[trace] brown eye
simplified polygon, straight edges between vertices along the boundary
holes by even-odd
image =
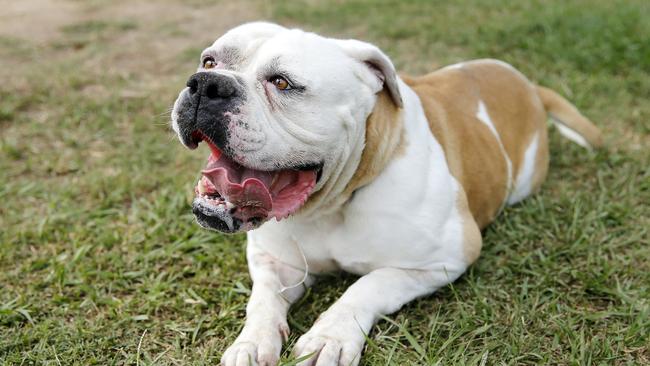
[[[213,57],[206,57],[203,61],[203,68],[206,69],[211,69],[215,67],[216,67],[217,64]]]
[[[280,76],[275,76],[270,79],[271,83],[276,86],[277,89],[282,90],[287,90],[291,89],[289,82],[284,78]]]

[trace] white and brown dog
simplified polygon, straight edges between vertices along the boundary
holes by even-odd
[[[247,257],[253,283],[244,329],[222,357],[222,365],[276,364],[289,331],[286,319],[288,309],[314,281],[314,274],[341,269],[361,276],[294,346],[296,356],[313,355],[304,364],[329,365],[358,364],[366,336],[380,315],[390,314],[417,297],[427,295],[457,279],[479,255],[482,242],[480,230],[490,223],[506,204],[514,204],[540,189],[548,168],[547,115],[551,116],[562,134],[586,147],[600,145],[600,132],[567,101],[549,89],[534,84],[508,64],[494,60],[478,60],[452,65],[418,78],[397,77],[392,61],[375,46],[361,41],[333,39],[268,23],[250,23],[232,29],[203,52],[198,72],[191,76],[175,103],[172,114],[173,126],[183,144],[192,149],[204,140],[212,151],[196,189],[193,210],[201,226],[225,232],[247,231]]]

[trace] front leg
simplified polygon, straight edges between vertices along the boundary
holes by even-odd
[[[449,262],[439,264],[424,270],[412,270],[393,268],[384,268],[376,270],[362,277],[350,287],[346,291],[340,299],[321,315],[312,328],[298,340],[294,348],[294,354],[301,357],[314,353],[313,357],[305,361],[300,365],[337,365],[346,366],[358,364],[366,336],[380,315],[390,314],[398,310],[405,304],[418,297],[429,294],[441,287],[452,282],[464,272],[467,266],[464,262]]]
[[[249,242],[247,249],[248,264],[253,284],[251,295],[246,310],[246,319],[245,324],[240,334],[235,341],[224,353],[221,360],[221,365],[226,366],[276,365],[279,359],[282,343],[289,336],[289,328],[286,320],[287,312],[291,304],[301,297],[304,292],[305,287],[311,285],[313,277],[309,276],[305,277],[305,271],[289,265],[261,250]],[[292,287],[303,280],[306,279],[301,285]]]

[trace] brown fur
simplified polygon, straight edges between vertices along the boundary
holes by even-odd
[[[479,256],[482,243],[478,228],[483,228],[490,223],[509,197],[508,187],[514,188],[525,158],[526,151],[536,136],[538,140],[531,185],[532,193],[539,189],[547,174],[549,158],[548,150],[547,113],[581,135],[594,147],[602,145],[600,131],[571,104],[552,90],[534,85],[516,70],[493,60],[478,60],[464,63],[460,68],[446,68],[418,78],[403,77],[404,81],[418,94],[433,134],[444,150],[450,171],[461,185],[457,205],[463,221],[464,241],[464,254],[469,264]],[[498,137],[477,116],[479,100],[483,102]],[[511,182],[508,182],[507,159],[511,162]],[[499,139],[503,147],[499,147]]]
[[[417,93],[420,98],[432,132],[443,148],[451,172],[464,188],[470,211],[481,229],[492,221],[508,197],[508,185],[513,184],[519,172],[527,146],[536,132],[545,130],[546,113],[532,84],[517,72],[491,61],[474,61],[466,63],[460,69],[445,69],[417,78],[405,78],[405,82]],[[477,118],[479,100],[484,103],[512,167],[512,182],[508,182],[507,163],[496,137],[489,127]]]
[[[520,75],[505,67],[489,61],[465,63],[461,69],[444,69],[419,78],[408,78],[404,80],[419,96],[433,134],[444,150],[451,173],[461,184],[457,199],[459,212],[463,221],[463,253],[468,264],[478,259],[482,244],[479,228],[483,228],[492,221],[508,197],[508,187],[514,184],[524,158],[524,154],[536,131],[545,130],[545,114],[543,108],[530,84]],[[479,100],[483,102],[499,137],[477,117]],[[508,176],[508,168],[504,150],[511,163],[511,177]],[[503,147],[499,147],[499,138]]]
[[[384,169],[391,159],[404,153],[407,143],[403,124],[402,111],[392,100],[388,92],[384,89],[378,95],[376,103],[366,122],[365,145],[357,170],[347,185],[342,195],[346,198],[350,197],[354,191],[366,185],[376,178]]]

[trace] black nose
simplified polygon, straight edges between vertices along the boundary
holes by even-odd
[[[186,85],[189,89],[190,96],[193,96],[197,93],[210,99],[224,99],[234,97],[237,91],[236,81],[233,77],[219,73],[209,72],[200,72],[191,76],[188,80]]]

